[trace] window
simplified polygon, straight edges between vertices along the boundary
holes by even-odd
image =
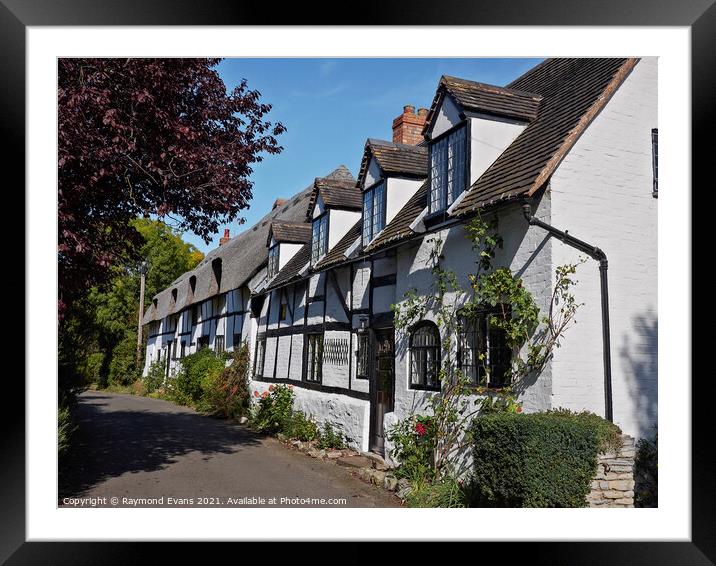
[[[233,336],[233,345],[234,351],[238,351],[239,348],[241,343],[241,334],[239,333],[234,333]]]
[[[170,342],[170,344],[173,344],[172,354],[172,358],[175,359],[177,358],[177,349],[178,341],[174,340],[176,341]]]
[[[658,129],[654,128],[651,132],[652,148],[652,157],[653,179],[653,188],[652,195],[654,198],[658,198]]]
[[[191,321],[192,325],[194,325],[198,324],[199,320],[199,306],[200,305],[196,304],[192,306],[191,311]]]
[[[268,279],[272,279],[279,271],[279,244],[273,246],[269,249],[268,260]]]
[[[265,338],[264,340],[257,340],[254,372],[254,377],[262,377],[263,375],[266,344]]]
[[[437,326],[431,322],[422,322],[414,329],[410,337],[410,387],[414,389],[423,389],[440,390],[439,380],[440,356],[440,338]]]
[[[287,317],[287,305],[286,303],[282,303],[279,307],[279,321],[285,321]]]
[[[209,347],[209,336],[207,335],[208,336],[203,336],[198,338],[197,341],[197,350],[201,350],[200,349]]]
[[[490,324],[490,317],[496,315],[502,316],[502,310],[487,309],[474,318],[462,319],[458,345],[458,365],[470,382],[480,386],[501,387],[508,385],[512,351],[507,342],[504,331],[496,326]]]
[[[365,379],[369,379],[369,336],[367,332],[358,335],[357,350],[356,354],[357,360],[357,378]]]
[[[181,358],[184,358],[186,354],[186,341],[182,340],[181,342],[180,355]]]
[[[220,353],[224,352],[225,348],[225,344],[224,335],[216,335],[215,340],[215,352]]]
[[[218,308],[216,313],[213,313],[217,315],[218,315],[226,312],[227,296],[226,292],[218,297]]]
[[[307,334],[307,340],[306,355],[307,357],[305,365],[306,369],[306,380],[308,381],[320,383],[322,379],[323,347],[323,334]]]
[[[386,213],[385,184],[381,182],[363,193],[363,226],[362,230],[363,240],[364,247],[385,227]]]
[[[466,137],[466,126],[463,125],[431,144],[429,148],[430,158],[430,213],[435,213],[446,210],[466,188],[466,170],[467,166],[466,153],[467,148]]]
[[[312,225],[311,262],[313,264],[317,263],[327,252],[328,238],[328,213],[323,214],[314,220]]]
[[[168,341],[167,344],[166,349],[166,353],[167,359],[171,359],[175,357],[174,353],[175,349],[173,347],[173,343],[174,345],[175,341]]]

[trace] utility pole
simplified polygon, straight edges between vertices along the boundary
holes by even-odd
[[[140,278],[140,294],[138,312],[137,342],[136,359],[137,368],[140,368],[142,349],[142,325],[144,301],[145,285],[145,279],[148,268],[147,262],[143,261],[139,268]]]

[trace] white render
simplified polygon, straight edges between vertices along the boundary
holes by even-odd
[[[470,118],[471,157],[470,162],[470,184],[474,183],[516,138],[525,128],[526,124],[510,120],[487,116]]]

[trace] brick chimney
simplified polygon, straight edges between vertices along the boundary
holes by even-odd
[[[273,204],[272,209],[272,210],[280,206],[284,205],[287,201],[287,199],[279,198],[277,198]]]
[[[231,239],[230,236],[230,231],[228,228],[224,230],[224,235],[221,239],[220,237],[219,245],[221,246],[225,244]]]
[[[410,145],[415,145],[423,141],[422,130],[425,123],[428,111],[424,108],[419,108],[417,115],[415,112],[415,107],[411,105],[406,105],[403,109],[403,113],[394,119],[392,123],[393,137],[393,142]]]

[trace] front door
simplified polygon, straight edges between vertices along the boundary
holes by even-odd
[[[371,427],[370,450],[382,454],[384,453],[384,415],[393,410],[394,396],[394,328],[375,330],[375,338],[373,352],[373,371],[371,389]]]

